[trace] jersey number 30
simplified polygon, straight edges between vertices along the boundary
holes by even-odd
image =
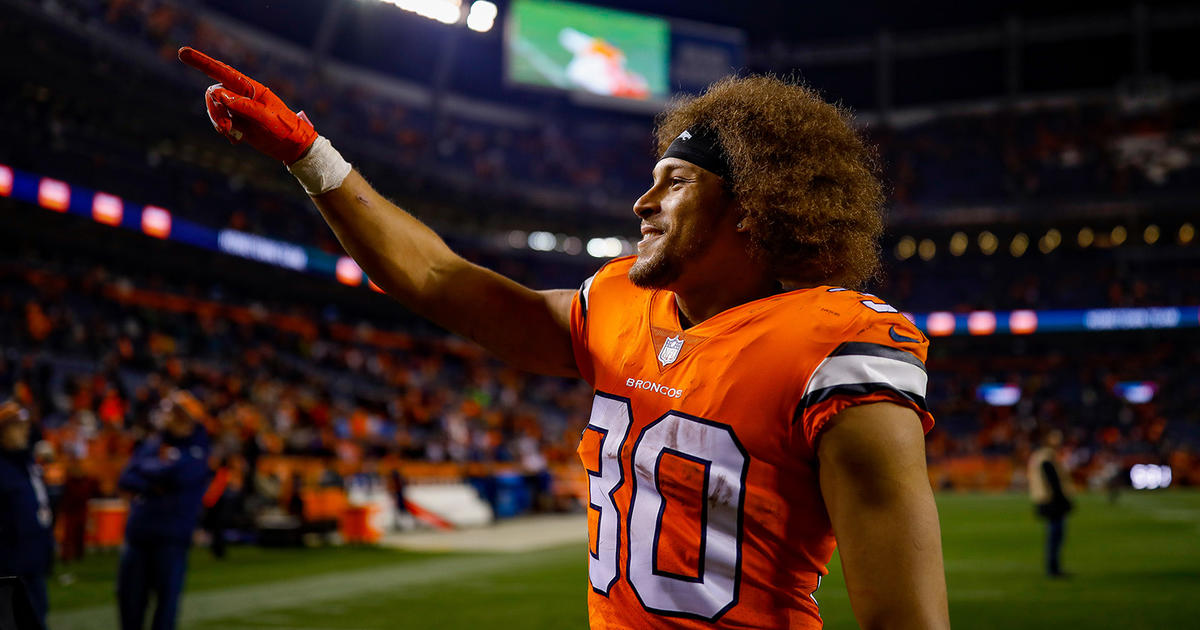
[[[741,545],[748,455],[729,426],[674,411],[669,412],[643,428],[631,448],[633,479],[628,514],[620,514],[613,497],[626,482],[620,456],[633,422],[629,400],[596,392],[590,421],[585,430],[599,434],[599,462],[588,465],[590,506],[595,512],[595,549],[589,560],[589,576],[592,589],[606,596],[619,579],[619,562],[623,523],[628,553],[625,577],[644,608],[657,614],[715,620],[736,604],[741,567]],[[684,459],[704,470],[701,492],[698,562],[696,575],[681,575],[659,569],[658,553],[667,503],[660,490],[660,468],[665,455]]]

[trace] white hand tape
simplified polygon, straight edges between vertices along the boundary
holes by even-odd
[[[344,160],[338,151],[332,147],[330,141],[322,136],[318,136],[305,156],[286,168],[299,181],[310,196],[318,195],[340,187],[352,169],[351,164]]]

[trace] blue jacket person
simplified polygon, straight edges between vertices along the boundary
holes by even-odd
[[[138,447],[119,478],[118,487],[133,495],[118,576],[117,591],[122,630],[142,630],[150,593],[156,594],[156,605],[152,623],[153,630],[172,630],[175,626],[193,532],[197,524],[210,472],[208,462],[210,448],[208,434],[200,421],[204,414],[201,404],[188,393],[180,391],[164,400],[157,417],[162,430],[146,438]]]
[[[17,576],[25,585],[35,614],[44,627],[48,606],[45,580],[51,566],[54,549],[51,509],[40,469],[33,459],[30,447],[30,422],[28,412],[12,400],[0,405],[0,576]]]

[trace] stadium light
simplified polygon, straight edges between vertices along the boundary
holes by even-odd
[[[969,240],[966,234],[962,232],[957,232],[950,238],[949,249],[950,253],[954,256],[961,256],[966,250],[969,244]]]
[[[466,20],[467,27],[474,31],[481,32],[489,32],[493,26],[498,13],[498,8],[494,3],[487,0],[478,0],[472,4]]]
[[[554,234],[544,231],[536,231],[529,234],[527,241],[529,248],[536,251],[550,251],[554,250],[558,242],[558,240]]]
[[[896,258],[902,261],[906,260],[912,256],[916,250],[916,243],[912,236],[904,236],[897,244],[895,250]]]
[[[1160,234],[1160,230],[1158,226],[1154,224],[1151,224],[1144,229],[1143,235],[1144,241],[1148,244],[1154,244],[1159,240]]]
[[[9,167],[4,165],[0,165],[0,196],[10,196],[12,192],[14,177],[12,169]]]
[[[463,0],[378,0],[378,1],[447,25],[465,24],[470,29],[479,32],[487,32],[492,29],[499,12],[496,4],[487,0],[478,0],[474,2],[464,18]]]
[[[973,336],[990,335],[996,331],[997,325],[997,318],[994,312],[990,311],[975,311],[970,313],[967,320],[968,330],[969,334]]]
[[[557,251],[574,256],[586,252],[593,257],[602,258],[614,257],[634,252],[634,246],[626,239],[613,237],[601,238],[592,238],[585,243],[581,238],[563,233],[552,233],[545,231],[526,232],[519,230],[513,230],[504,235],[503,242],[513,249],[527,249],[539,252]]]
[[[458,23],[462,17],[462,11],[461,0],[379,0],[379,1],[436,21],[449,25]]]
[[[1039,248],[1042,253],[1047,254],[1053,251],[1057,246],[1061,244],[1062,239],[1060,230],[1052,228],[1039,240]]]
[[[994,234],[989,231],[983,231],[978,238],[978,243],[982,253],[989,256],[996,252],[999,242],[998,238]]]
[[[921,259],[925,261],[931,260],[936,255],[936,245],[932,239],[922,239],[918,246],[918,254]]]
[[[586,246],[586,251],[593,257],[598,258],[615,257],[621,255],[622,251],[622,245],[621,240],[613,237],[606,238],[593,238],[589,240]]]
[[[1029,243],[1029,237],[1024,233],[1019,233],[1014,236],[1010,244],[1010,252],[1013,257],[1021,257],[1027,250]]]
[[[568,236],[560,240],[562,251],[570,255],[577,255],[583,252],[583,244],[580,238],[573,236]]]
[[[69,208],[71,193],[70,187],[64,182],[46,177],[44,177],[39,181],[38,190],[38,203],[44,208],[59,212],[66,212]]]
[[[953,313],[941,311],[930,313],[926,320],[926,331],[931,336],[947,336],[953,333],[956,327],[956,320]]]
[[[1130,476],[1131,486],[1137,490],[1150,490],[1170,487],[1172,479],[1172,471],[1169,466],[1163,465],[1136,464],[1130,469]]]
[[[141,220],[141,225],[143,233],[156,238],[162,239],[166,239],[170,237],[172,228],[172,216],[169,211],[163,208],[151,205],[148,205],[143,208]]]
[[[351,257],[343,256],[337,260],[335,268],[335,277],[340,283],[351,286],[358,286],[362,281],[364,275],[358,264]]]
[[[509,246],[514,249],[519,249],[524,247],[527,242],[527,235],[525,232],[518,230],[509,231],[506,241]]]
[[[1092,229],[1087,227],[1085,227],[1079,230],[1077,239],[1078,245],[1082,248],[1087,248],[1093,243],[1095,235]]]
[[[1016,335],[1020,335],[1031,334],[1035,332],[1038,326],[1038,316],[1036,311],[1030,310],[1017,310],[1011,312],[1009,318],[1009,326],[1012,333]]]
[[[1185,245],[1190,243],[1193,239],[1195,235],[1195,227],[1190,223],[1185,223],[1180,227],[1178,236],[1180,243]]]
[[[93,197],[92,212],[93,217],[97,222],[112,226],[120,225],[123,218],[123,202],[120,197],[102,192],[96,192]]]
[[[1110,237],[1111,241],[1114,246],[1118,246],[1124,243],[1127,237],[1127,230],[1122,226],[1115,226],[1111,232]]]

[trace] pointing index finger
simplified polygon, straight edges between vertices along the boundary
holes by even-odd
[[[240,95],[252,97],[254,91],[247,77],[236,69],[201,52],[186,46],[179,49],[178,58],[187,65],[203,72],[209,77],[222,83],[225,88]]]

